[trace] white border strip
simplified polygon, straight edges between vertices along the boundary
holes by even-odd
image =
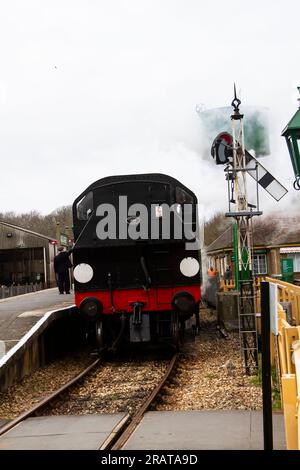
[[[65,310],[70,309],[75,307],[75,304],[72,304],[72,305],[47,312],[46,312],[40,320],[21,338],[18,343],[14,346],[4,355],[0,361],[0,370],[2,366],[3,367],[14,354],[25,345],[28,340],[32,337],[35,332],[39,330],[41,327],[48,319],[50,317],[56,312]]]

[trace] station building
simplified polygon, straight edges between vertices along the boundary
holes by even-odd
[[[0,285],[2,286],[33,284],[39,284],[43,288],[56,286],[56,282],[53,265],[57,242],[54,238],[37,233],[32,231],[6,222],[0,221]]]
[[[254,275],[259,276],[263,276],[267,275],[280,278],[282,274],[281,269],[281,265],[282,259],[289,258],[293,259],[294,274],[296,283],[300,283],[300,217],[294,217],[272,216],[261,220],[254,224],[253,233],[253,267]],[[227,266],[231,266],[233,272],[234,268],[232,240],[232,227],[229,227],[215,240],[206,248],[207,252],[208,266],[212,266],[223,276]]]

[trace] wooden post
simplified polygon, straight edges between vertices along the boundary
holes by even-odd
[[[298,434],[297,411],[297,396],[295,374],[283,374],[281,379],[282,385],[283,404],[284,414],[285,428],[286,438],[287,450],[298,450]]]
[[[263,422],[264,444],[264,450],[273,450],[273,436],[272,413],[272,397],[271,374],[270,340],[270,309],[269,286],[269,282],[261,282],[261,326],[262,336],[261,334],[262,342],[262,377],[263,399]]]

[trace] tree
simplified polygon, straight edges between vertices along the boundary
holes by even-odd
[[[225,213],[222,212],[218,212],[212,216],[209,220],[205,222],[204,227],[204,237],[205,245],[208,246],[215,240],[232,224],[232,219],[225,217]]]
[[[44,216],[37,211],[30,211],[32,212],[18,214],[12,211],[0,213],[0,220],[22,227],[53,238],[56,238],[56,225],[59,221],[61,233],[64,233],[67,226],[70,234],[72,231],[72,210],[71,206],[63,206],[58,208],[49,214]]]

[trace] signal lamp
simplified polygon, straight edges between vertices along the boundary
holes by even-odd
[[[297,190],[300,190],[300,98],[298,98],[299,104],[299,108],[296,112],[283,131],[281,136],[285,137],[289,153],[295,176],[294,188]],[[298,91],[300,92],[300,87],[298,87]]]
[[[229,133],[225,132],[221,132],[215,139],[212,145],[211,152],[212,157],[215,159],[216,164],[220,165],[221,164],[225,164],[229,162],[229,158],[232,157],[233,153],[232,148],[233,141],[232,137]]]

